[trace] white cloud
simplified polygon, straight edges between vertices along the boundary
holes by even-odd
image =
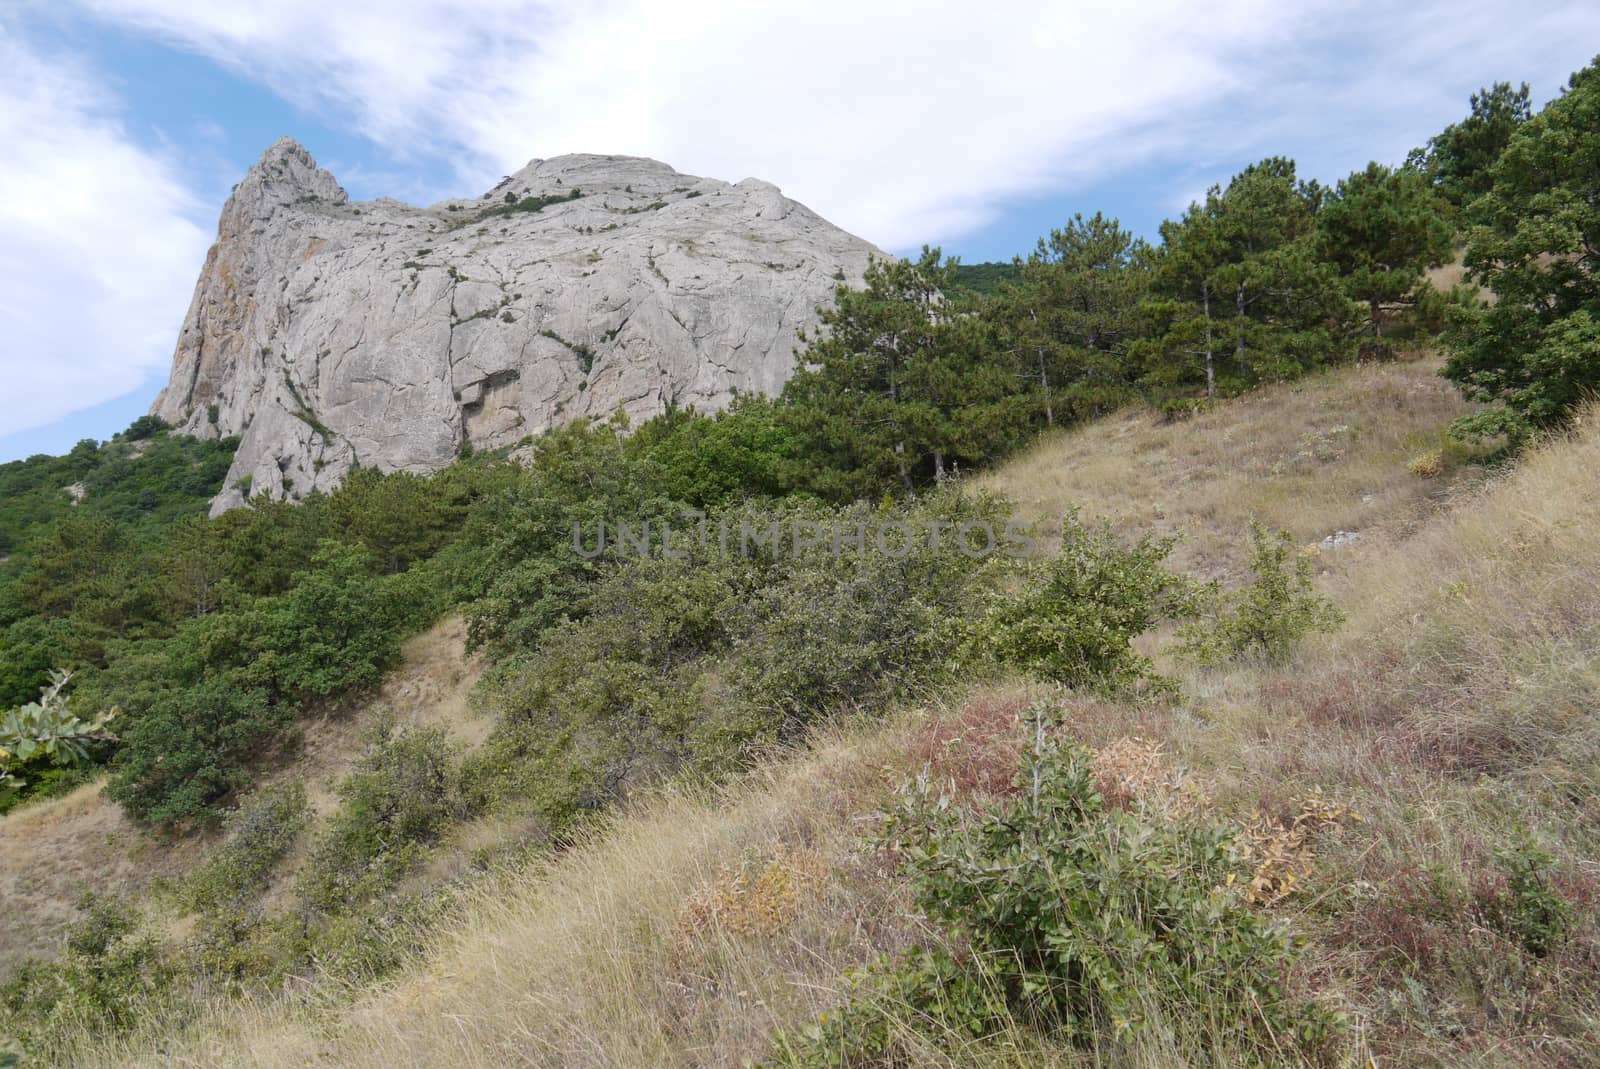
[[[45,425],[65,415],[139,389],[166,369],[208,238],[192,220],[199,209],[167,164],[132,143],[114,117],[113,102],[98,92],[90,75],[63,57],[44,57],[0,28],[0,144],[6,145],[6,165],[0,168],[0,321],[7,327],[0,345],[0,372],[6,400],[0,407],[0,436]]]
[[[770,179],[839,224],[894,249],[957,236],[989,222],[1010,199],[1064,192],[1158,156],[1189,164],[1184,186],[1215,170],[1223,181],[1239,154],[1281,152],[1306,156],[1305,172],[1329,175],[1363,164],[1367,155],[1400,156],[1437,115],[1444,122],[1461,112],[1466,91],[1491,78],[1532,77],[1550,63],[1586,63],[1580,42],[1600,36],[1600,10],[1576,0],[1537,11],[1509,10],[1498,0],[1435,0],[1398,10],[1377,0],[1286,4],[1272,0],[1221,0],[1203,9],[1175,0],[1108,5],[1010,0],[981,5],[949,0],[820,0],[784,6],[740,0],[483,0],[468,6],[440,0],[277,0],[269,5],[194,4],[189,0],[78,0],[100,17],[172,40],[255,76],[292,101],[345,114],[396,155],[444,155],[469,192],[534,157],[579,151],[652,155],[691,173]]]
[[[1221,0],[1196,19],[1192,3],[1165,0],[1116,7],[1105,5],[820,0],[782,7],[739,0],[452,4],[425,0],[339,3],[290,0],[254,8],[171,0],[83,0],[98,16],[173,40],[262,79],[299,104],[331,106],[354,116],[365,132],[399,152],[455,153],[463,181],[483,182],[536,157],[577,150],[654,155],[684,170],[736,180],[751,175],[770,179],[841,225],[892,247],[972,229],[989,220],[1005,197],[1043,193],[1169,142],[1172,124],[1250,83],[1249,66],[1316,16],[1316,7],[1257,0]]]

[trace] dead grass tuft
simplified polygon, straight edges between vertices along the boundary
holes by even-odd
[[[792,848],[779,844],[761,864],[733,870],[725,865],[714,879],[696,888],[689,896],[676,924],[682,938],[699,938],[713,932],[745,937],[775,935],[785,930],[798,917],[803,903],[817,895],[831,873],[828,859],[810,847]]]
[[[1092,752],[1092,767],[1098,789],[1108,805],[1117,808],[1137,806],[1151,813],[1173,819],[1196,815],[1210,806],[1202,783],[1185,769],[1174,764],[1160,743],[1136,735],[1116,740]]]

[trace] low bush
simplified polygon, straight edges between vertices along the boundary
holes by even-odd
[[[274,701],[265,689],[239,686],[221,677],[159,695],[140,717],[129,719],[106,792],[136,818],[158,824],[175,824],[210,819],[214,803],[251,782],[250,764],[268,748],[289,739],[293,723],[292,707]]]
[[[1251,532],[1254,548],[1250,565],[1253,577],[1248,585],[1222,599],[1214,614],[1180,630],[1182,652],[1197,664],[1210,665],[1252,656],[1276,663],[1287,659],[1301,640],[1311,632],[1336,630],[1345,618],[1337,607],[1314,591],[1311,560],[1306,555],[1296,556],[1291,567],[1292,537],[1287,531],[1272,533],[1259,524],[1252,524]]]
[[[990,594],[988,606],[971,624],[965,645],[965,657],[1009,666],[1058,683],[1116,691],[1151,676],[1151,662],[1133,651],[1132,641],[1162,620],[1192,615],[1196,609],[1198,590],[1193,582],[1164,569],[1175,540],[1145,537],[1129,549],[1120,546],[1108,527],[1091,531],[1070,514],[1064,519],[1061,550],[1053,561],[1023,567],[1021,593],[1002,588]]]
[[[116,903],[88,898],[78,904],[84,916],[68,929],[60,959],[52,962],[32,961],[23,964],[4,985],[0,985],[0,1034],[11,1034],[37,1064],[52,1064],[53,1054],[88,1031],[111,1035],[128,1029],[174,990],[175,968],[164,958],[159,940],[144,929],[133,913]]]
[[[335,914],[384,894],[424,856],[429,846],[450,823],[464,815],[453,745],[442,730],[435,728],[393,728],[385,724],[347,778],[336,789],[342,805],[318,839],[299,887],[305,901],[316,909]]]
[[[310,812],[304,787],[296,782],[263,788],[244,799],[225,821],[228,838],[185,878],[180,888],[180,900],[187,909],[214,915],[260,893],[264,878],[295,843],[309,822]]]
[[[880,963],[860,977],[857,997],[798,1033],[779,1036],[778,1064],[797,1066],[899,1066],[920,1049],[940,1050],[1021,1031],[1092,1047],[1158,1028],[1185,1048],[1235,1064],[1275,1065],[1313,1050],[1328,1039],[1336,1023],[1327,1013],[1291,998],[1284,980],[1295,953],[1287,932],[1251,906],[1236,885],[1244,874],[1228,833],[1199,822],[1174,822],[1137,811],[1107,810],[1085,753],[1054,741],[1048,723],[1035,722],[1036,742],[1024,756],[1013,793],[971,817],[926,780],[908,787],[879,844],[899,860],[921,910],[948,935],[944,941]]]
[[[795,500],[743,504],[709,519],[706,539],[684,538],[681,557],[630,557],[597,563],[594,577],[572,588],[564,619],[540,631],[533,651],[492,670],[483,699],[500,716],[501,728],[469,766],[468,779],[476,801],[520,794],[557,828],[615,799],[630,784],[683,772],[717,776],[743,765],[753,750],[796,739],[821,718],[841,709],[871,706],[925,687],[950,667],[954,647],[986,564],[959,551],[950,532],[961,522],[998,516],[998,505],[951,495],[940,495],[914,509],[835,508]],[[871,546],[873,524],[890,520],[905,525],[905,541],[886,554]],[[868,530],[866,547],[833,546],[832,532],[859,528]],[[800,532],[819,533],[814,545],[793,538]],[[762,542],[742,545],[744,532],[759,533]],[[935,520],[945,526],[943,544],[930,528]]]

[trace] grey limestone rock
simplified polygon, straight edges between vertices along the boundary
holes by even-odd
[[[637,422],[674,403],[715,411],[739,392],[776,392],[793,370],[799,338],[842,280],[857,284],[876,248],[827,222],[764,181],[730,183],[684,175],[653,159],[579,154],[532,162],[480,197],[416,208],[388,198],[356,204],[296,142],[284,138],[268,150],[227,200],[178,341],[170,381],[151,413],[199,437],[238,435],[242,441],[215,512],[243,503],[245,492],[291,497],[334,486],[352,465],[425,473],[444,467],[469,443],[480,448],[506,447],[564,421],[624,411]]]

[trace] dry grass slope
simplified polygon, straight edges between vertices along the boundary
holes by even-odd
[[[1019,684],[978,688],[884,724],[848,726],[719,794],[673,793],[647,800],[539,871],[511,871],[477,898],[429,959],[381,991],[348,994],[324,986],[244,1006],[219,1004],[175,1034],[155,1020],[121,1043],[85,1049],[76,1064],[91,1066],[736,1066],[768,1055],[774,1028],[793,1028],[844,997],[847,969],[928,934],[893,873],[859,847],[868,822],[903,776],[930,763],[971,791],[1005,782],[1015,711],[1042,696],[1065,705],[1072,734],[1101,753],[1103,789],[1129,801],[1162,794],[1156,810],[1205,810],[1242,828],[1259,869],[1256,897],[1308,940],[1298,984],[1349,1016],[1343,1063],[1354,1066],[1588,1066],[1600,1058],[1600,614],[1600,412],[1589,413],[1572,439],[1551,443],[1492,480],[1458,466],[1431,480],[1408,473],[1408,462],[1459,409],[1424,361],[1335,374],[1226,405],[1187,423],[1164,425],[1137,414],[1062,436],[985,480],[1047,517],[1076,501],[1122,525],[1188,531],[1187,565],[1212,574],[1238,574],[1242,526],[1258,516],[1310,542],[1336,529],[1368,531],[1321,580],[1351,618],[1342,632],[1307,645],[1293,663],[1180,671],[1184,697],[1174,704],[1104,701]],[[1158,1023],[1135,1039],[1100,1050],[1041,1049],[1021,1033],[918,1060],[924,1065],[1169,1067],[1206,1064],[1204,1052],[1167,1047]],[[1513,927],[1520,900],[1498,854],[1529,842],[1552,854],[1553,887],[1573,913],[1558,943],[1535,955]]]
[[[1179,568],[1212,577],[1236,578],[1243,572],[1248,552],[1247,528],[1253,519],[1290,532],[1302,543],[1314,542],[1342,530],[1369,534],[1377,527],[1403,532],[1435,508],[1459,477],[1473,477],[1443,441],[1443,427],[1469,410],[1453,387],[1438,376],[1439,358],[1428,354],[1402,362],[1336,370],[1232,399],[1187,420],[1169,422],[1145,409],[1134,409],[1084,427],[1058,432],[973,484],[1000,493],[1015,503],[1019,516],[1058,536],[1061,512],[1078,504],[1087,520],[1106,520],[1121,530],[1184,534],[1172,561]],[[1419,477],[1407,470],[1414,460],[1436,455],[1442,467],[1432,478]]]
[[[51,955],[58,947],[62,930],[79,916],[75,905],[85,892],[126,899],[137,895],[157,878],[175,876],[193,864],[210,840],[204,836],[166,840],[142,830],[101,794],[102,784],[96,781],[65,796],[25,807],[0,819],[0,901],[5,902],[7,923],[0,927],[0,979],[23,958]],[[468,748],[482,741],[492,725],[469,709],[466,697],[483,671],[481,659],[465,655],[465,622],[453,616],[405,642],[401,666],[390,673],[376,693],[353,707],[326,708],[304,725],[305,747],[270,778],[304,782],[315,807],[324,813],[334,805],[333,785],[351,768],[378,716],[387,714],[400,724],[443,725]],[[278,873],[277,887],[293,872]]]

